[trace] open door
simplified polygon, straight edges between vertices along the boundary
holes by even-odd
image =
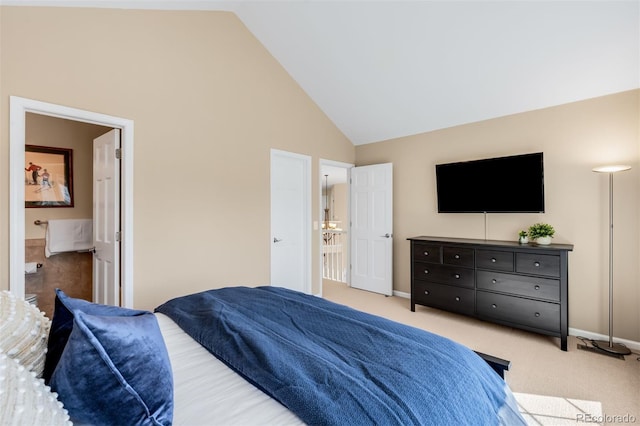
[[[118,152],[120,152],[120,129],[114,129],[95,139],[93,145],[93,231],[94,247],[93,270],[93,298],[95,303],[119,306],[120,302],[120,164]]]
[[[392,276],[393,236],[393,200],[392,163],[374,165],[351,168],[350,196],[351,200],[351,248],[352,252],[351,287],[392,296],[393,288]]]

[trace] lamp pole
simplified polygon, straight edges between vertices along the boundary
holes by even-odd
[[[623,345],[613,342],[613,243],[614,233],[613,210],[613,174],[617,172],[629,170],[631,167],[627,165],[617,165],[613,166],[606,166],[594,168],[593,171],[599,173],[609,173],[609,341],[595,340],[591,343],[597,348],[613,355],[627,355],[631,353],[630,349]]]

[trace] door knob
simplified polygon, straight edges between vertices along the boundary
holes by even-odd
[[[387,238],[391,238],[392,236],[392,234],[387,233],[381,236],[382,237]]]
[[[281,239],[279,239],[275,237],[274,236],[273,241],[274,243],[278,243],[279,242],[283,240]]]

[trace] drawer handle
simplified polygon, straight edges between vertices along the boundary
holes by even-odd
[[[427,251],[425,251],[424,254],[424,256],[429,256],[429,252]]]
[[[491,262],[494,263],[498,262],[497,261],[497,259],[495,258],[491,258]]]
[[[535,287],[535,290],[539,290],[540,288],[540,286],[539,285],[535,285],[534,289]]]
[[[455,254],[454,257],[456,259],[460,259],[460,255],[459,254]]]
[[[456,274],[453,276],[457,279],[460,279],[460,274]]]
[[[536,262],[538,261],[534,262],[534,266],[536,267],[540,267],[540,265],[541,267],[540,262]]]
[[[426,295],[429,295],[430,294],[428,290],[426,291],[424,291],[425,296]]]
[[[491,306],[494,310],[495,308],[496,310],[497,306],[496,304],[492,304]]]
[[[535,317],[540,317],[540,313],[536,312],[535,315]]]
[[[456,302],[457,301],[460,301],[460,297],[455,297]]]
[[[495,284],[497,283],[497,280],[496,279],[492,279],[492,283]]]
[[[425,269],[424,272],[425,274],[429,274],[429,270],[427,269]]]

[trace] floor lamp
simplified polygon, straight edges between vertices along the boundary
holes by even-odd
[[[613,342],[613,174],[617,172],[629,170],[631,167],[627,165],[612,165],[593,168],[593,172],[609,174],[609,341],[597,340],[592,341],[593,346],[612,355],[627,355],[631,353],[630,349],[623,345]]]

